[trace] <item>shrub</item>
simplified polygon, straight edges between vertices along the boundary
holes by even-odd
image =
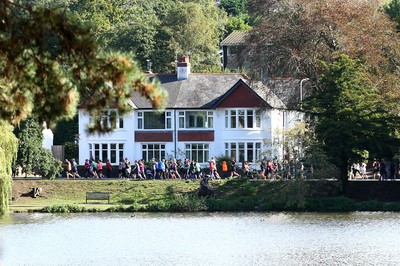
[[[42,212],[51,213],[77,213],[87,211],[89,211],[84,208],[77,205],[50,205],[52,206],[47,206],[42,209]]]
[[[177,195],[172,198],[171,203],[171,211],[179,212],[194,211],[203,211],[207,210],[207,206],[206,206],[204,198],[196,197],[198,196],[188,195]]]

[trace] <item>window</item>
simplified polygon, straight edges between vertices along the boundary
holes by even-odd
[[[244,109],[241,109],[237,110],[226,110],[225,113],[225,128],[226,128],[237,129],[235,128],[243,129],[260,128],[261,126],[260,110]]]
[[[179,114],[179,128],[185,128],[189,129],[198,128],[213,128],[213,111],[180,111]]]
[[[231,143],[225,143],[225,156],[227,156],[234,159],[239,162],[247,161],[251,162],[255,162],[255,161],[260,159],[261,153],[261,142],[233,142]]]
[[[142,144],[142,158],[146,161],[151,161],[152,158],[159,160],[165,159],[166,154],[165,149],[165,144]]]
[[[229,55],[235,55],[237,53],[238,47],[236,46],[230,46],[228,47],[229,49]]]
[[[169,110],[168,112],[160,113],[150,111],[148,112],[138,112],[138,129],[171,129],[172,127],[172,114]]]
[[[108,127],[114,129],[122,129],[124,126],[123,117],[120,117],[117,111],[112,109],[111,109],[99,116],[100,124],[104,127]],[[95,119],[94,117],[90,117],[89,122],[92,125],[96,123]]]
[[[101,159],[104,163],[108,158],[112,164],[117,164],[120,160],[124,158],[124,144],[122,143],[90,143],[89,146],[89,158],[97,160]]]
[[[197,162],[202,163],[208,162],[209,158],[209,144],[195,143],[191,143],[193,144],[186,144],[185,146],[186,154],[186,158],[190,159],[192,162],[192,160],[196,160]]]

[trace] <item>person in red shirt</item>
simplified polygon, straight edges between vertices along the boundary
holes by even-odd
[[[111,164],[109,159],[107,159],[106,162],[106,176],[107,178],[111,178],[112,165]]]
[[[100,160],[98,160],[97,169],[97,176],[100,178],[104,177],[103,176],[103,171],[102,173],[103,168],[102,161]]]
[[[216,164],[214,157],[213,156],[209,162],[210,176],[211,179],[220,179],[220,177],[217,171]]]

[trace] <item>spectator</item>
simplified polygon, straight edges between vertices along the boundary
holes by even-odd
[[[231,177],[237,176],[241,176],[236,172],[236,163],[234,158],[232,158],[231,163]]]
[[[68,180],[71,175],[71,177],[73,176],[71,172],[72,168],[71,170],[71,164],[68,159],[65,159],[65,165],[66,177]]]
[[[85,160],[84,169],[84,175],[87,179],[90,175],[89,170],[89,160],[87,159]]]
[[[119,169],[119,178],[124,178],[125,174],[124,175],[125,163],[123,159],[120,160],[118,171]]]
[[[361,165],[361,174],[363,179],[366,179],[367,177],[366,173],[367,171],[366,167],[367,167],[366,163],[364,162],[362,162]]]
[[[374,158],[373,167],[373,179],[378,179],[380,178],[380,174],[379,172],[380,166],[379,162],[375,159]]]
[[[96,172],[99,179],[100,177],[100,180],[103,176],[103,167],[102,162],[99,158],[97,166],[97,170]]]
[[[152,179],[155,179],[156,178],[157,170],[158,163],[156,159],[154,157],[152,160]]]
[[[130,178],[131,176],[131,164],[129,160],[127,159],[129,158],[125,158],[125,170],[124,168],[125,172],[125,176],[126,178]]]
[[[106,162],[106,176],[107,178],[111,178],[112,165],[111,164],[109,159],[107,159]]]
[[[213,156],[209,162],[210,176],[211,179],[220,179],[220,175],[219,177],[216,167],[216,162]]]
[[[196,179],[200,179],[201,177],[200,178],[201,168],[200,163],[199,163],[196,161],[194,161],[194,174],[196,178]]]
[[[145,159],[141,159],[139,162],[139,171],[140,169],[139,174],[141,175],[142,179],[146,179],[145,165],[144,160]]]
[[[165,179],[165,165],[164,160],[160,160],[157,165],[157,175],[159,178],[160,179]]]
[[[397,166],[396,168],[396,163],[393,161],[392,160],[389,166],[390,179],[395,180],[396,170]]]
[[[222,166],[222,178],[228,178],[228,166],[226,161],[223,161]]]
[[[382,180],[386,180],[387,178],[387,170],[385,161],[382,158],[382,160],[379,167],[380,178],[381,182]]]
[[[92,166],[91,172],[91,176],[96,177],[94,178],[99,178],[98,174],[97,173],[97,168],[98,166],[96,162],[94,161],[96,160],[92,160],[91,164]]]
[[[72,175],[75,180],[77,178],[75,177],[81,178],[78,172],[78,166],[75,160],[76,159],[72,159]]]

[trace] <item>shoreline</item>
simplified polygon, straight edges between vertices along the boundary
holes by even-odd
[[[380,211],[400,211],[400,202],[385,202],[374,199],[362,200],[356,200],[340,194],[340,183],[332,180],[315,180],[311,182],[301,180],[256,182],[246,179],[229,179],[214,181],[210,181],[210,185],[215,193],[214,197],[198,197],[199,181],[165,180],[147,180],[134,182],[119,179],[115,180],[71,180],[62,179],[54,180],[32,179],[13,180],[12,200],[10,206],[10,213],[29,212],[48,212],[57,213],[80,212],[195,212],[199,211],[218,212],[269,212],[273,211],[318,212]],[[110,193],[111,197],[110,205],[105,201],[94,201],[86,203],[86,193],[94,191],[105,191]],[[29,190],[41,187],[43,192],[36,198],[29,196]]]

